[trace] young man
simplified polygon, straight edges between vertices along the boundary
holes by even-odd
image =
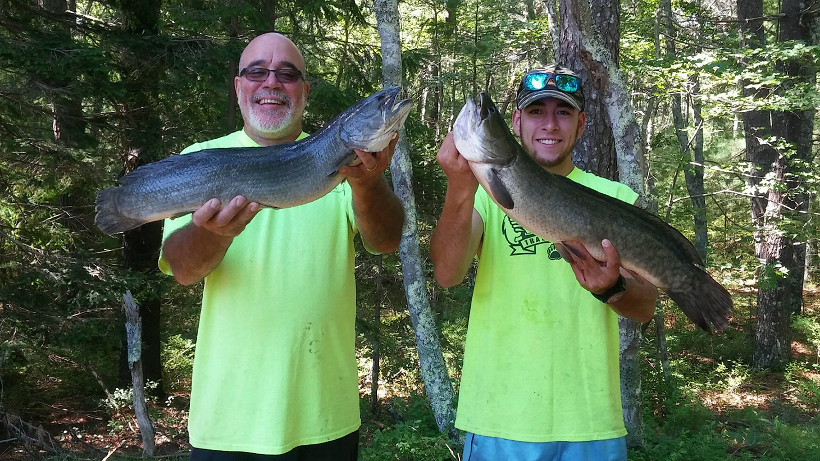
[[[620,396],[618,314],[646,322],[653,316],[657,289],[621,268],[616,249],[606,239],[602,243],[608,260],[597,262],[580,242],[547,242],[509,219],[481,188],[448,133],[436,157],[448,179],[445,203],[430,245],[436,279],[445,288],[461,282],[476,254],[479,258],[465,349],[456,426],[468,432],[463,460],[626,460],[626,448]],[[585,128],[584,99],[580,78],[565,68],[554,66],[527,72],[520,82],[512,126],[526,152],[547,170],[633,204],[638,195],[625,186],[582,171],[571,164],[572,149]],[[573,256],[569,265],[562,261],[554,243],[573,245],[583,257]]]
[[[189,428],[192,460],[356,460],[358,451],[359,401],[355,352],[355,293],[353,236],[358,232],[370,250],[389,253],[398,247],[403,219],[401,203],[389,188],[382,174],[391,161],[395,140],[384,151],[373,154],[357,151],[361,165],[339,168],[347,180],[321,199],[298,207],[279,210],[265,209],[239,195],[225,205],[213,198],[188,217],[166,221],[160,268],[185,285],[205,280],[193,376]],[[254,38],[241,54],[239,75],[235,80],[236,93],[245,124],[244,129],[220,138],[188,147],[183,153],[209,148],[268,146],[305,138],[301,123],[309,89],[302,54],[288,38],[271,32]]]

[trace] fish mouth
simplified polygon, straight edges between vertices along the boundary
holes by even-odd
[[[479,118],[482,122],[488,118],[492,112],[497,112],[497,109],[488,94],[481,92],[479,94],[476,102]]]
[[[409,105],[411,101],[410,99],[405,99],[397,100],[400,96],[402,89],[399,85],[388,89],[385,92],[384,98],[381,104],[381,108],[389,117],[402,116],[409,112],[410,108]]]

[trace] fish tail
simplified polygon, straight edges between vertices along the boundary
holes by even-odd
[[[733,305],[731,296],[727,290],[710,276],[706,271],[699,268],[693,286],[677,291],[668,291],[667,293],[686,315],[692,321],[707,332],[711,332],[710,322],[719,333],[728,325]]]
[[[123,187],[111,187],[103,190],[98,193],[97,199],[95,223],[103,232],[109,235],[123,232],[137,227],[145,223],[146,221],[125,216],[119,209],[118,204],[118,199]]]

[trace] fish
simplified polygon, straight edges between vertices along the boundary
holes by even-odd
[[[332,190],[345,179],[338,173],[339,166],[360,164],[353,148],[369,152],[379,152],[385,148],[403,125],[412,107],[411,100],[398,98],[402,87],[396,86],[381,90],[361,100],[341,113],[319,131],[303,140],[265,147],[208,149],[183,155],[172,156],[140,167],[118,180],[118,185],[101,190],[97,195],[95,224],[106,234],[111,235],[127,231],[149,222],[182,216],[196,210],[213,197],[225,204],[238,194],[267,208],[280,209],[302,205],[318,199]]]
[[[709,275],[693,244],[677,230],[656,216],[640,208],[598,192],[563,176],[552,174],[539,164],[524,150],[510,131],[502,115],[488,95],[481,93],[475,101],[470,95],[453,125],[454,142],[461,156],[465,158],[478,181],[497,205],[511,218],[531,232],[560,246],[560,242],[577,241],[583,244],[597,260],[606,260],[601,241],[608,238],[619,254],[622,266],[667,293],[690,320],[709,333],[712,325],[721,332],[729,323],[733,306],[730,293]]]

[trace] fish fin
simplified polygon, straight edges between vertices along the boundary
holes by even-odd
[[[147,221],[131,218],[122,214],[119,210],[117,204],[119,196],[123,188],[119,187],[110,187],[99,192],[97,199],[95,223],[102,231],[109,235],[123,232],[140,226],[146,223]]]
[[[561,245],[571,252],[572,254],[581,259],[584,259],[585,257],[581,251],[574,246],[566,243],[567,242],[561,242]]]
[[[499,178],[497,170],[491,168],[486,178],[491,190],[490,194],[497,202],[500,206],[506,209],[514,209],[514,202],[509,192],[501,179]]]
[[[561,243],[554,243],[556,250],[566,262],[571,263],[575,260],[574,259],[568,250],[566,246]]]
[[[713,324],[718,333],[729,325],[733,305],[731,296],[727,290],[717,282],[706,272],[698,268],[695,283],[688,289],[666,292],[685,314],[690,319],[698,326],[706,331],[711,332],[709,324]]]

